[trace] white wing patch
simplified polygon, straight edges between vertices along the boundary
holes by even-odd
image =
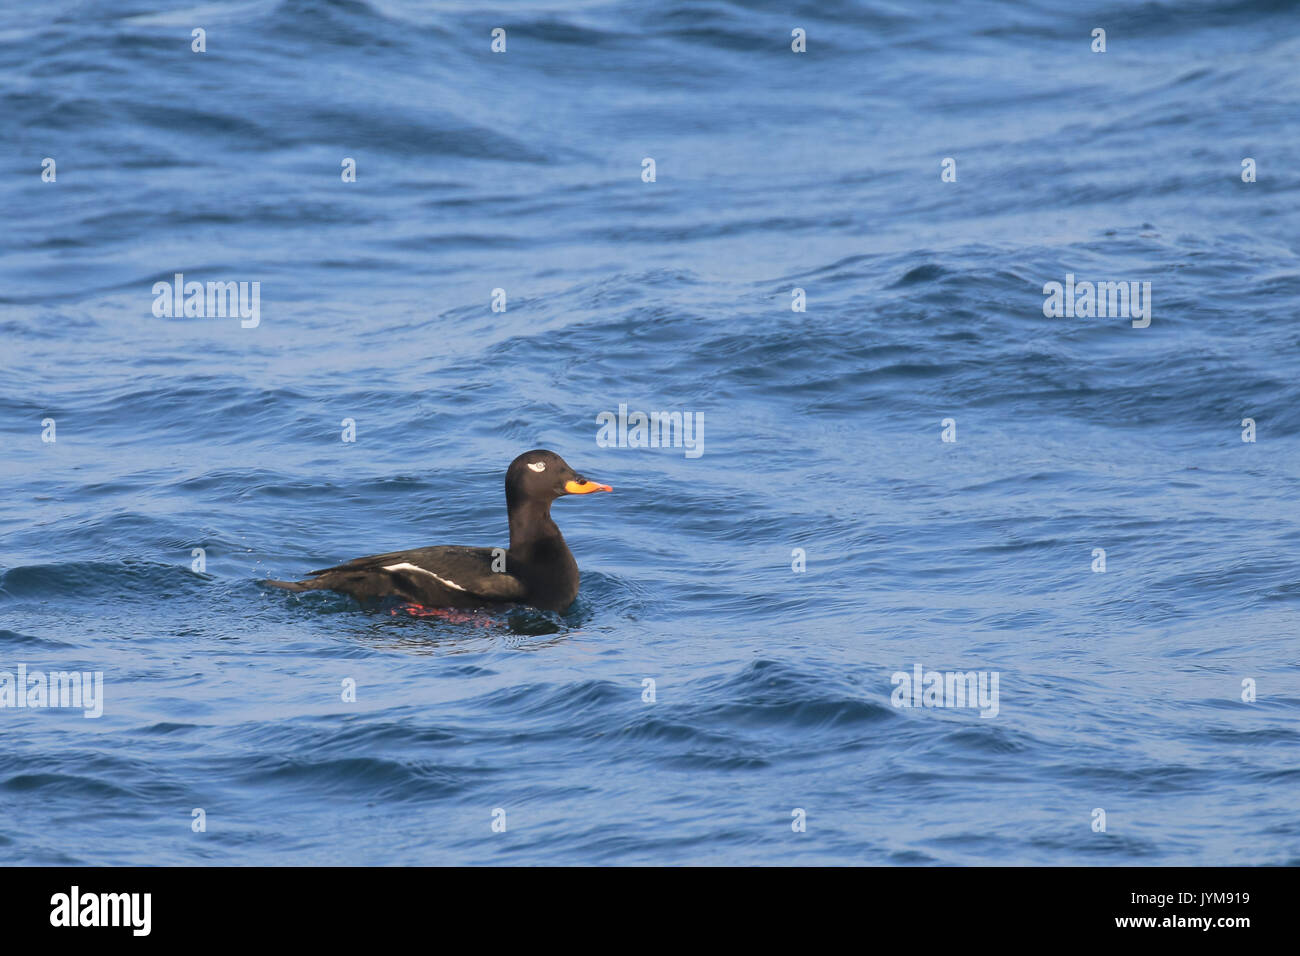
[[[466,589],[457,584],[453,581],[443,578],[435,573],[428,570],[406,562],[389,566],[385,566],[384,570],[393,571],[413,571],[422,573],[431,576],[440,583],[455,590],[464,592]]]
[[[527,463],[527,467],[533,471],[539,473],[544,471],[546,466],[544,462],[533,462]]]

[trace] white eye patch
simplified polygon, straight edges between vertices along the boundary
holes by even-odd
[[[546,466],[544,462],[533,462],[527,463],[527,467],[533,471],[539,473],[544,471]]]

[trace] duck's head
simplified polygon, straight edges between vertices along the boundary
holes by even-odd
[[[522,454],[513,461],[507,470],[505,484],[508,508],[527,500],[532,500],[549,503],[564,495],[581,495],[600,491],[611,492],[612,487],[588,479],[577,473],[556,453],[546,450],[534,450]]]

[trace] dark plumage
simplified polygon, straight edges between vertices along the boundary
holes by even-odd
[[[613,490],[576,474],[558,454],[544,450],[534,450],[517,457],[506,470],[505,487],[511,544],[502,556],[499,549],[452,546],[427,547],[359,558],[341,565],[312,572],[309,580],[298,582],[268,580],[263,583],[292,591],[333,590],[361,600],[397,598],[427,607],[469,609],[513,602],[562,613],[576,598],[579,587],[579,569],[550,513],[551,503],[561,496]]]

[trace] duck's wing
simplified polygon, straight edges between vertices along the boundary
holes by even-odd
[[[523,600],[526,590],[522,582],[504,567],[505,550],[454,546],[441,546],[393,552],[359,558],[344,564],[311,572],[310,588],[335,590],[360,598],[398,597],[430,607],[473,607],[488,603],[509,603]]]

